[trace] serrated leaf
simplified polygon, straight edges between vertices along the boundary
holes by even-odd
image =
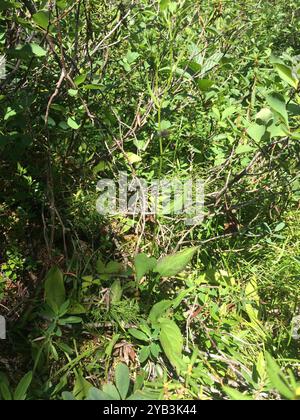
[[[198,249],[198,247],[193,247],[185,249],[184,250],[172,255],[168,255],[160,259],[155,266],[154,271],[158,273],[163,277],[174,276],[184,270],[184,269],[191,260],[195,253]]]

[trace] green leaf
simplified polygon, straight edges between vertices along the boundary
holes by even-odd
[[[161,0],[160,3],[159,8],[160,6],[160,9],[162,12],[167,10],[169,6],[170,2],[170,0]]]
[[[119,363],[116,368],[115,373],[115,379],[116,385],[122,400],[125,400],[129,390],[130,380],[129,370],[127,366],[128,365],[122,364],[124,363]]]
[[[201,79],[196,81],[197,85],[201,91],[205,92],[207,91],[213,86],[214,82],[212,80],[208,79]],[[200,68],[202,67],[199,64]]]
[[[73,395],[74,395],[76,399],[81,400],[87,397],[89,391],[92,386],[82,375],[81,373],[77,373],[76,371],[75,376],[75,382],[73,390]]]
[[[67,391],[63,391],[62,394],[62,396],[63,400],[68,401],[75,400],[75,398],[71,392]]]
[[[259,125],[263,124],[261,125],[267,126],[269,125],[271,120],[273,120],[273,115],[272,111],[268,108],[263,108],[256,114],[255,119]]]
[[[182,360],[183,338],[181,332],[179,328],[173,320],[167,319],[162,319],[159,321],[161,329],[159,338],[163,350],[165,354],[170,362],[176,369],[179,373],[181,371],[184,365]]]
[[[292,68],[284,64],[280,63],[275,63],[274,66],[278,73],[281,79],[288,83],[290,85],[296,90],[299,82],[297,78],[293,75]]]
[[[105,350],[105,354],[108,356],[112,356],[111,355],[113,351],[113,349],[118,340],[120,336],[120,334],[114,334],[110,341]]]
[[[261,142],[260,141],[264,135],[266,130],[266,128],[264,125],[260,125],[254,122],[248,127],[247,132],[248,135],[257,142]]]
[[[294,397],[294,393],[290,388],[282,374],[280,367],[278,365],[268,352],[266,352],[265,357],[267,365],[267,371],[269,379],[273,387],[283,396],[288,399],[292,400]]]
[[[116,279],[113,283],[110,290],[110,299],[112,304],[118,303],[121,299],[123,290],[122,289],[121,283],[120,279]]]
[[[87,73],[82,73],[84,74],[81,74],[75,77],[74,82],[76,86],[80,86],[86,79],[87,75]]]
[[[11,400],[13,399],[9,387],[9,382],[7,377],[4,373],[0,372],[0,394],[3,400]]]
[[[33,21],[39,26],[46,30],[48,28],[49,24],[49,12],[44,10],[40,10],[42,11],[39,11],[32,16]]]
[[[130,334],[135,338],[139,340],[148,342],[149,341],[149,337],[147,337],[147,335],[141,331],[137,329],[133,328],[129,328],[128,330],[129,334]]]
[[[14,395],[14,400],[25,400],[27,392],[28,389],[32,381],[33,373],[31,370],[30,372],[26,373],[20,381],[15,390]]]
[[[88,392],[88,394],[86,400],[104,400],[108,401],[112,399],[112,397],[104,392],[94,387],[91,387]]]
[[[284,98],[283,95],[279,94],[280,93],[273,92],[267,96],[267,101],[269,105],[283,120],[287,126],[289,125],[288,120],[288,116],[286,107],[286,103]]]
[[[115,261],[111,261],[105,266],[103,274],[104,273],[107,274],[116,274],[122,272],[123,268],[124,268],[122,264],[119,262]],[[98,270],[98,267],[97,268]]]
[[[137,163],[142,161],[142,158],[136,154],[131,152],[127,152],[126,154],[129,162],[132,164]]]
[[[141,280],[144,275],[153,270],[153,269],[156,265],[157,262],[155,258],[151,257],[148,257],[145,253],[141,253],[137,255],[136,256],[134,261],[136,273],[136,279],[138,283]]]
[[[30,43],[31,50],[34,55],[38,57],[46,56],[47,54],[46,50],[45,50],[39,45],[34,43]]]
[[[68,93],[71,97],[75,97],[78,93],[78,90],[74,89],[68,89]]]
[[[106,394],[110,395],[112,400],[120,400],[120,396],[116,387],[112,383],[108,383],[103,385],[103,392]]]
[[[171,307],[173,302],[170,300],[163,300],[158,302],[152,307],[152,308],[149,314],[148,319],[152,324],[155,324],[162,315]]]
[[[230,116],[234,114],[238,111],[236,107],[237,106],[229,106],[229,107],[225,109],[222,113],[221,120],[224,120]]]
[[[140,349],[139,354],[139,359],[140,363],[143,363],[149,358],[150,354],[150,346],[144,346]]]
[[[59,308],[66,300],[66,295],[63,277],[62,273],[58,267],[52,267],[49,271],[46,277],[45,284],[45,299],[48,305],[56,312]]]
[[[232,400],[253,400],[252,396],[246,395],[235,389],[225,386],[223,388],[224,390]]]
[[[238,155],[241,154],[245,154],[253,151],[253,147],[249,145],[245,144],[240,144],[242,145],[238,145],[235,152],[237,156]]]
[[[69,117],[67,121],[68,126],[73,129],[76,130],[77,130],[81,127],[80,126],[73,117]]]
[[[172,255],[168,255],[160,259],[155,266],[154,271],[158,273],[163,277],[170,277],[176,275],[184,269],[191,260],[195,253],[198,249],[198,247],[192,247],[183,250],[177,253]]]
[[[126,60],[128,64],[131,64],[136,61],[136,60],[139,56],[139,53],[130,51],[128,51],[126,55]]]

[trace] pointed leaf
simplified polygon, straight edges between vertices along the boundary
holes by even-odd
[[[121,363],[117,365],[115,373],[115,377],[116,385],[122,400],[125,400],[128,393],[130,383],[130,379],[129,370],[126,364]]]
[[[137,255],[136,255],[134,263],[135,263],[136,275],[136,279],[138,283],[146,273],[147,274],[150,271],[155,267],[157,262],[155,258],[151,257],[148,257],[145,253],[141,253]]]
[[[198,247],[191,247],[172,255],[168,255],[160,259],[155,266],[154,271],[159,273],[162,277],[171,276],[175,276],[184,269],[191,260],[195,253],[198,249]]]
[[[287,112],[285,99],[284,99],[283,95],[279,94],[280,93],[273,92],[267,96],[267,101],[269,105],[283,120],[288,127],[288,116]]]

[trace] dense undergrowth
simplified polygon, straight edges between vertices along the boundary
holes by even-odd
[[[6,58],[6,75],[0,74],[0,314],[6,319],[7,337],[0,341],[0,399],[300,399],[299,345],[300,215],[299,211],[300,69],[300,10],[298,1],[269,0],[225,1],[116,1],[89,0],[31,1],[0,0],[0,51]],[[95,188],[99,179],[117,179],[120,171],[137,180],[202,178],[204,185],[204,220],[189,226],[181,215],[100,215],[95,206],[100,192]]]

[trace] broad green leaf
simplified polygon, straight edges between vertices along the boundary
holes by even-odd
[[[294,75],[292,71],[292,68],[284,64],[279,63],[275,63],[274,66],[278,73],[281,79],[285,81],[289,84],[296,90],[299,82],[297,78]]]
[[[100,390],[94,387],[93,387],[89,389],[88,394],[86,400],[104,400],[109,401],[113,398],[111,396]]]
[[[147,274],[150,271],[155,267],[157,262],[155,258],[152,257],[148,257],[145,253],[141,253],[137,255],[136,256],[134,261],[136,273],[136,279],[138,283],[146,273]]]
[[[68,126],[73,129],[76,130],[77,130],[81,127],[80,126],[73,117],[69,117],[67,121]]]
[[[32,381],[33,373],[31,370],[30,372],[26,373],[20,381],[15,390],[14,395],[14,400],[25,400],[28,389]]]
[[[46,49],[45,51],[40,45],[34,43],[30,43],[32,44],[29,44],[31,48],[32,53],[36,56],[38,57],[42,57],[47,55]]]
[[[183,250],[177,253],[172,255],[168,255],[160,259],[155,266],[154,271],[158,273],[163,277],[168,277],[174,276],[184,270],[187,265],[191,260],[195,253],[198,249],[198,247],[192,247]]]
[[[130,51],[128,51],[126,55],[126,62],[127,60],[128,64],[131,64],[136,61],[136,60],[139,56],[139,53]]]
[[[66,299],[66,295],[63,277],[63,273],[61,271],[58,267],[52,267],[49,271],[46,277],[45,284],[45,299],[47,304],[56,312],[60,306],[64,303]]]
[[[112,400],[120,400],[120,396],[116,387],[112,383],[108,383],[103,385],[103,392],[108,395],[110,395]]]
[[[39,11],[32,16],[33,21],[39,26],[46,30],[48,28],[49,24],[49,12],[44,10],[40,10],[42,11]]]
[[[123,265],[119,262],[115,261],[111,261],[105,266],[104,273],[109,274],[116,274],[122,272],[123,268],[124,269]]]
[[[155,324],[162,315],[171,307],[173,302],[170,300],[163,300],[158,302],[152,307],[152,308],[149,314],[148,319],[152,324]]]
[[[62,396],[63,400],[68,401],[75,400],[75,398],[71,392],[67,391],[63,391],[62,394]]]
[[[229,107],[225,109],[222,113],[221,120],[224,120],[230,116],[234,114],[238,111],[236,107],[237,106],[229,106]]]
[[[180,330],[176,323],[172,320],[168,319],[161,319],[159,322],[161,328],[160,335],[159,339],[163,350],[165,354],[170,362],[176,369],[179,373],[181,371],[184,365],[182,360],[183,338]]]
[[[112,304],[114,304],[118,303],[121,299],[123,290],[122,288],[120,279],[116,279],[113,283],[110,289],[110,300]]]
[[[115,379],[116,385],[122,400],[125,400],[127,396],[129,390],[130,380],[130,376],[128,366],[122,363],[119,363],[116,368],[115,373]]]
[[[150,346],[144,346],[140,349],[139,354],[139,359],[140,363],[143,363],[149,358],[150,354]]]
[[[266,128],[264,125],[260,125],[254,122],[248,127],[247,132],[248,135],[257,142],[261,142],[260,141],[264,135],[266,130]]]
[[[135,328],[129,328],[128,331],[133,337],[139,340],[148,342],[149,341],[149,337],[146,334],[139,330]]]
[[[74,82],[76,86],[80,86],[86,79],[87,75],[87,73],[82,73],[84,74],[81,74],[75,77]]]
[[[201,79],[196,81],[197,85],[201,91],[205,92],[209,90],[214,84],[214,82],[212,80],[208,79]],[[201,66],[200,67],[201,69]]]
[[[269,105],[283,120],[287,126],[289,125],[288,120],[288,116],[287,112],[285,99],[284,99],[283,95],[282,95],[278,93],[274,92],[270,94],[266,98]]]
[[[236,155],[249,153],[253,151],[253,147],[249,145],[245,144],[241,144],[239,145],[238,145],[235,151]]]
[[[129,162],[132,164],[137,163],[142,161],[142,158],[136,154],[131,152],[127,152],[126,154]]]
[[[78,90],[74,89],[68,89],[68,92],[69,96],[74,97],[78,94]]]
[[[171,122],[167,120],[162,120],[159,125],[159,130],[161,131],[168,130],[171,126]]]

